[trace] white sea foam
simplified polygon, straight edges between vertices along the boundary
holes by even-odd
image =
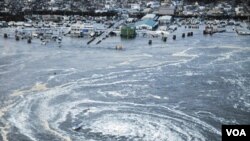
[[[157,139],[162,140],[187,140],[194,138],[201,140],[206,140],[204,136],[196,128],[207,128],[217,134],[216,130],[205,123],[187,115],[159,105],[149,105],[121,102],[106,102],[87,99],[81,99],[74,101],[69,101],[61,103],[49,104],[51,100],[64,93],[70,93],[71,89],[64,87],[57,87],[44,92],[44,94],[31,95],[27,95],[25,100],[18,104],[12,112],[12,118],[9,119],[17,128],[21,130],[21,133],[35,140],[35,136],[33,136],[33,132],[36,132],[29,126],[31,125],[29,121],[32,117],[28,117],[32,106],[38,104],[38,108],[31,112],[38,112],[39,119],[36,119],[35,122],[41,120],[41,122],[34,125],[43,127],[43,130],[50,133],[63,140],[70,140],[66,131],[61,130],[59,127],[61,123],[67,120],[67,116],[70,112],[73,119],[77,119],[78,115],[81,115],[83,109],[77,106],[80,104],[91,104],[87,111],[83,116],[92,116],[92,114],[102,114],[89,121],[84,121],[83,128],[88,128],[92,129],[92,132],[100,132],[104,135],[126,136],[130,138],[137,137],[146,140],[153,140]],[[171,112],[170,115],[174,114],[174,117],[151,112],[147,110],[149,108],[157,108]],[[117,95],[117,93],[110,92],[111,95]],[[97,104],[102,104],[99,106],[93,106]],[[104,114],[106,110],[108,114]],[[193,131],[191,133],[185,131]],[[127,112],[127,110],[134,112]],[[76,94],[72,94],[73,97]]]
[[[188,54],[187,52],[193,49],[194,48],[189,48],[183,51],[172,54],[172,56],[181,57],[193,57],[191,58],[195,57],[199,57],[199,55],[197,54]]]
[[[217,83],[215,82],[217,81],[209,80],[206,82],[210,85],[215,84],[213,83]]]

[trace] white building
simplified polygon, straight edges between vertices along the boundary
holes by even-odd
[[[106,4],[112,4],[118,2],[115,0],[106,0]]]
[[[155,29],[158,25],[158,22],[155,21],[151,19],[147,19],[145,20],[139,21],[135,23],[136,30],[137,29],[142,30],[151,30]]]
[[[172,16],[166,16],[168,15],[159,17],[158,22],[159,20],[159,24],[170,24],[172,21]]]
[[[140,4],[138,4],[134,3],[136,4],[131,4],[131,9],[136,10],[140,10],[141,9]]]
[[[244,13],[243,9],[245,8],[241,7],[236,7],[235,10],[236,15],[240,15]]]
[[[146,14],[143,18],[142,16],[142,20],[145,20],[150,19],[155,20],[157,18],[156,14]]]
[[[160,7],[160,2],[156,1],[151,1],[147,3],[147,7],[156,8]]]

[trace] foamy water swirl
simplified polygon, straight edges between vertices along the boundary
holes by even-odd
[[[11,123],[15,125],[22,133],[34,140],[39,140],[39,134],[43,133],[44,134],[55,140],[133,140],[145,140],[149,141],[153,140],[172,141],[179,141],[194,140],[203,141],[207,140],[208,131],[211,134],[220,134],[218,130],[206,123],[196,118],[174,109],[154,104],[142,104],[127,102],[113,102],[87,99],[85,98],[72,100],[69,96],[67,102],[63,101],[60,103],[53,103],[54,101],[64,97],[66,95],[61,95],[46,97],[50,94],[54,94],[55,90],[54,88],[53,90],[45,92],[46,96],[42,94],[34,96],[26,96],[27,100],[22,102],[17,105],[14,111],[12,111],[12,118],[10,118]],[[57,92],[67,93],[67,90],[59,88]],[[73,130],[74,127],[79,127],[79,130]]]

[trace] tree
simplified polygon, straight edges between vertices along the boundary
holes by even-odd
[[[39,10],[48,9],[49,5],[49,0],[33,0],[30,4],[32,10]]]
[[[24,6],[23,0],[9,0],[8,1],[7,0],[5,4],[6,8],[10,11],[8,12],[12,14],[15,15],[22,11],[22,9]]]

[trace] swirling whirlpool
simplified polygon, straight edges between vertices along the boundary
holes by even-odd
[[[79,82],[56,87],[52,89],[48,89],[44,88],[45,91],[26,95],[18,101],[20,102],[14,106],[10,112],[11,116],[9,120],[18,130],[22,134],[33,140],[76,140],[149,140],[177,141],[194,140],[201,141],[206,140],[212,136],[220,134],[219,131],[212,126],[194,117],[177,110],[154,103],[150,104],[149,103],[145,104],[142,102],[132,102],[128,100],[122,100],[109,98],[100,100],[100,94],[97,94],[92,97],[80,92],[74,91],[80,87]]]
[[[238,38],[234,40],[222,37],[218,38],[207,38],[191,43],[189,39],[179,45],[173,43],[174,47],[162,48],[151,48],[146,50],[142,47],[132,49],[122,53],[113,52],[109,50],[104,53],[95,48],[87,49],[75,49],[72,53],[70,48],[58,51],[53,48],[57,53],[43,48],[21,48],[15,47],[14,51],[19,48],[23,54],[16,52],[8,54],[10,47],[4,48],[7,55],[0,56],[2,61],[0,79],[1,83],[0,90],[1,95],[0,112],[0,140],[8,141],[115,141],[219,141],[221,136],[220,129],[221,124],[249,124],[249,89],[250,76],[249,53],[249,38]],[[221,39],[234,45],[217,47],[217,43],[221,43]],[[189,43],[193,47],[187,48],[185,43]],[[141,55],[142,49],[147,53]],[[207,44],[213,44],[207,48]]]

